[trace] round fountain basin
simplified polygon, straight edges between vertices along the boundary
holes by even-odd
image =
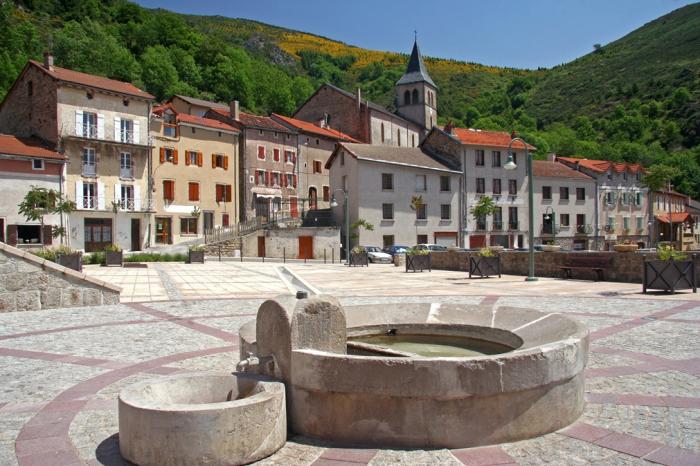
[[[286,417],[284,385],[278,382],[263,381],[258,378],[220,373],[176,375],[138,383],[123,390],[119,396],[119,441],[121,454],[126,459],[141,466],[169,464],[176,465],[206,464],[211,465],[245,464],[268,456],[282,447],[286,439]]]

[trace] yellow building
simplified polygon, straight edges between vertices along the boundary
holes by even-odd
[[[233,225],[238,217],[238,157],[239,131],[226,123],[190,114],[180,113],[169,103],[155,109],[151,121],[151,137],[153,146],[153,195],[155,212],[152,245],[172,244],[202,238],[206,230]]]

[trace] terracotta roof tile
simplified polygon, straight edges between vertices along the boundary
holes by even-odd
[[[276,122],[270,117],[255,115],[243,112],[240,112],[239,119],[236,123],[243,127],[250,127],[288,133],[293,133],[293,131],[282,125]],[[210,111],[220,114],[230,119],[230,111],[226,109],[212,108]]]
[[[30,63],[56,79],[61,81],[73,83],[95,88],[152,100],[154,96],[138,88],[132,84],[94,75],[54,66],[52,70],[48,70],[40,63],[30,59]]]
[[[188,123],[206,127],[214,129],[239,133],[240,131],[236,128],[230,125],[217,120],[212,119],[183,113],[179,113],[177,116],[177,122]]]
[[[672,212],[671,215],[671,221],[674,223],[682,223],[686,221],[691,218],[690,213],[686,212]],[[669,213],[661,214],[654,215],[656,219],[663,223],[669,223]]]
[[[22,138],[10,135],[0,135],[0,154],[37,158],[61,160],[62,161],[67,159],[67,156],[49,148],[46,144],[39,140],[34,138]]]
[[[340,141],[344,141],[356,143],[360,142],[346,134],[328,127],[322,128],[312,123],[305,121],[273,113],[272,116],[286,123],[300,131],[310,133]]]
[[[470,128],[462,128],[454,127],[451,134],[458,139],[462,144],[469,145],[507,148],[512,139],[511,134],[506,132],[482,130]],[[522,143],[517,142],[512,145],[513,149],[522,149]],[[528,150],[536,150],[534,146],[528,144]]]
[[[593,178],[562,163],[539,160],[533,160],[533,175],[536,177],[569,178],[576,179],[584,179],[589,181],[593,181]]]
[[[634,164],[622,162],[621,163],[608,161],[609,160],[596,160],[572,157],[559,157],[556,159],[568,164],[575,164],[598,173],[604,173],[611,169],[617,173],[620,173],[626,170],[634,174],[641,170],[643,173],[647,171],[639,164]]]

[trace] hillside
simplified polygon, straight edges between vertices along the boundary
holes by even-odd
[[[394,104],[394,84],[404,71],[408,55],[359,48],[327,38],[249,20],[177,14],[164,10],[149,10],[124,0],[66,2],[62,0],[0,1],[0,94],[1,98],[29,58],[40,59],[43,50],[52,49],[58,65],[135,83],[163,100],[175,92],[225,102],[235,98],[249,111],[265,114],[272,112],[289,114],[324,81],[350,90],[359,86],[367,98],[391,108]],[[553,151],[561,154],[637,162],[647,165],[664,164],[677,168],[673,183],[682,191],[700,197],[700,3],[674,11],[581,58],[552,69],[520,70],[426,57],[429,72],[440,88],[438,99],[439,124],[451,121],[458,125],[518,132],[538,147],[537,157]]]

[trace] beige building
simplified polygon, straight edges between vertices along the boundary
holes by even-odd
[[[151,121],[151,136],[153,143],[153,191],[155,212],[152,243],[156,245],[177,243],[201,238],[206,231],[235,224],[238,218],[238,147],[239,130],[219,121],[191,114],[178,112],[173,104],[169,103],[155,109]]]
[[[149,235],[148,228],[152,205],[148,188],[150,151],[148,139],[149,118],[153,96],[130,84],[53,66],[53,56],[47,54],[43,64],[30,60],[6,96],[0,109],[0,131],[20,136],[34,136],[63,151],[68,158],[64,191],[68,199],[76,201],[78,210],[69,216],[66,224],[71,247],[87,251],[98,251],[113,243],[127,250],[140,250],[146,243]]]
[[[535,244],[548,244],[553,243],[572,250],[587,250],[595,247],[591,234],[591,223],[595,217],[596,187],[596,181],[588,175],[553,160],[533,160]]]
[[[343,206],[343,191],[347,192],[350,225],[362,218],[374,226],[373,230],[359,229],[357,239],[351,241],[351,246],[357,245],[386,247],[394,245],[411,246],[422,243],[436,243],[449,246],[457,244],[460,225],[458,200],[460,172],[446,162],[441,162],[420,148],[404,148],[375,145],[340,143],[327,163],[330,173],[331,190],[338,203],[333,212],[336,224],[341,227],[341,243],[344,244],[345,232]],[[423,202],[422,208],[414,211],[411,200],[415,196],[419,196]]]
[[[676,249],[688,250],[698,248],[695,236],[696,222],[691,212],[695,209],[690,208],[691,201],[689,197],[670,189],[652,191],[652,209],[653,213],[652,230],[655,234],[655,238],[652,238],[652,246],[661,243],[672,243]]]

